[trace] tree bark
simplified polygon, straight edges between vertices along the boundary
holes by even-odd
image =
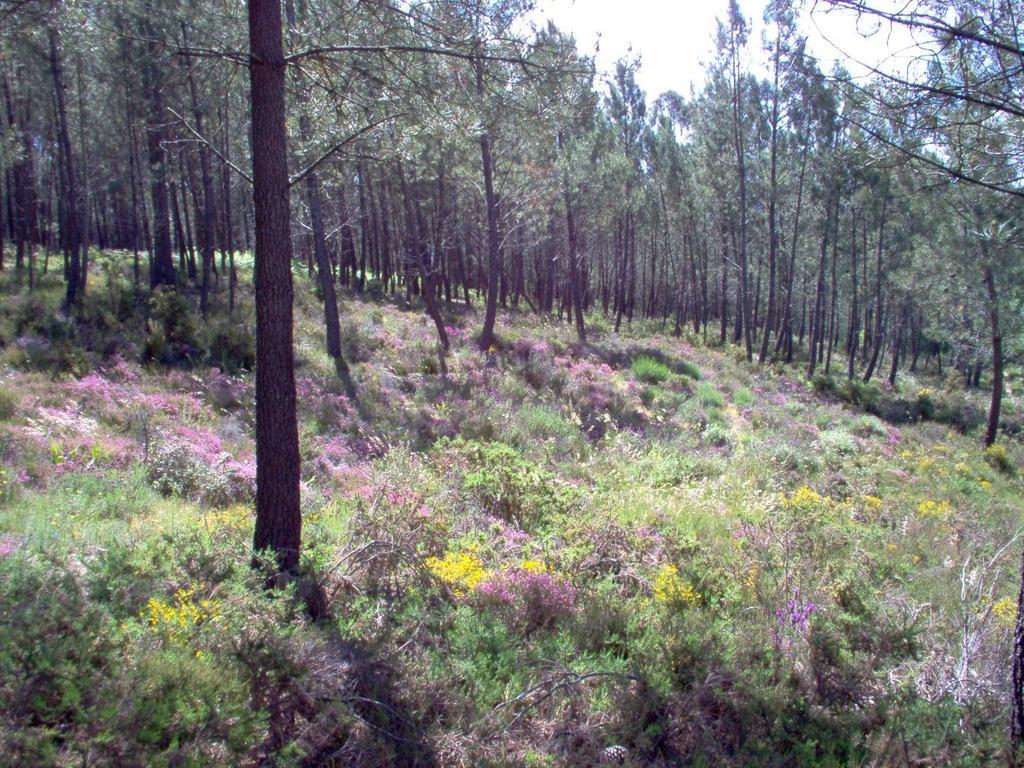
[[[484,180],[487,221],[487,241],[488,263],[487,288],[484,323],[479,342],[480,349],[487,351],[494,343],[495,339],[494,331],[497,307],[500,264],[500,239],[498,225],[498,206],[493,183],[493,165],[489,132],[484,129],[479,139]]]
[[[255,293],[257,360],[256,383],[256,443],[257,481],[254,550],[273,550],[280,572],[297,572],[301,544],[300,467],[294,374],[292,253],[285,111],[285,67],[280,0],[249,0],[248,7],[250,54],[249,68],[251,92],[251,136],[255,221]]]
[[[1002,338],[998,307],[998,298],[993,271],[990,263],[987,243],[982,239],[981,244],[983,263],[983,275],[989,307],[993,366],[992,394],[984,442],[985,446],[991,446],[996,440],[1000,415],[1004,380]]]
[[[143,68],[144,83],[149,99],[149,124],[147,128],[147,144],[151,181],[151,197],[153,209],[153,241],[151,275],[151,288],[155,289],[161,286],[174,286],[176,282],[170,231],[170,212],[168,198],[168,179],[166,153],[163,144],[163,123],[165,118],[162,100],[162,88],[156,58],[160,54],[157,42],[150,42],[148,53],[148,59]],[[144,30],[149,38],[153,39],[153,31],[148,28]]]
[[[210,164],[208,144],[200,142],[199,148],[202,190],[203,196],[202,223],[202,264],[200,302],[200,308],[203,318],[207,318],[209,287],[214,258],[215,225],[214,190]],[[183,62],[186,69],[195,126],[197,133],[204,136],[204,114],[198,95],[191,59],[186,52],[183,56]],[[184,45],[187,50],[188,44],[187,25],[183,20],[181,24]]]
[[[67,200],[65,205],[69,256],[64,307],[70,309],[79,299],[80,268],[80,210],[77,181],[72,152],[66,110],[66,95],[61,58],[60,33],[56,26],[49,28],[49,46],[51,71],[54,84],[58,138],[64,163],[64,174]]]

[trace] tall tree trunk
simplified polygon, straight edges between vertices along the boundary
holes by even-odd
[[[339,312],[333,276],[327,244],[323,214],[322,192],[318,173],[313,170],[306,173],[303,183],[310,215],[310,224],[312,232],[314,257],[323,299],[327,352],[334,361],[337,373],[342,380],[350,398],[355,398],[356,394],[348,366],[342,355],[341,346]],[[304,147],[310,146],[312,133],[309,116],[304,106],[299,107],[299,137]],[[293,0],[286,0],[286,9],[288,24],[292,31],[293,42],[300,42]],[[301,93],[304,84],[303,76],[297,71],[295,81]]]
[[[490,134],[485,128],[481,133],[479,140],[484,181],[487,222],[487,245],[488,261],[487,288],[484,323],[479,342],[481,350],[487,350],[494,344],[495,338],[494,331],[497,307],[500,264],[500,238],[498,226],[498,205],[493,182],[493,166]],[[478,62],[477,80],[478,90],[482,90],[482,75],[481,66]]]
[[[566,219],[569,259],[569,274],[572,304],[577,336],[581,343],[585,343],[586,339],[583,305],[583,297],[584,289],[580,280],[580,271],[578,236],[574,201],[568,168],[563,172],[563,194],[566,212]],[[559,148],[564,150],[564,135],[560,132],[558,136]]]
[[[66,197],[66,215],[68,250],[69,256],[64,307],[70,309],[79,299],[80,275],[80,204],[66,110],[66,95],[61,57],[60,34],[56,26],[49,28],[49,42],[50,64],[54,85],[58,138],[63,159]]]
[[[210,280],[214,260],[215,232],[216,215],[214,205],[214,191],[208,144],[200,142],[199,149],[203,200],[202,219],[202,264],[200,302],[200,308],[203,318],[207,318]],[[198,95],[192,63],[187,53],[182,57],[186,70],[194,121],[197,133],[204,135],[204,114]],[[183,19],[181,23],[184,47],[188,49],[188,39],[187,26]]]
[[[231,191],[230,168],[228,164],[230,160],[230,112],[226,103],[223,110],[223,151],[224,161],[221,166],[221,180],[224,215],[225,244],[228,254],[229,313],[234,313],[237,278],[235,263],[234,223]],[[225,103],[228,95],[225,94]]]
[[[888,200],[888,194],[883,199],[883,203],[879,225],[878,243],[876,258],[876,277],[874,307],[873,309],[875,322],[873,336],[873,346],[871,356],[863,378],[864,383],[870,382],[878,362],[884,336],[884,312],[882,288],[882,262],[884,250],[884,235],[886,220]]]
[[[147,60],[143,67],[144,84],[149,100],[149,125],[147,129],[147,143],[151,182],[151,196],[153,211],[153,245],[151,279],[151,289],[163,286],[174,286],[176,281],[170,230],[170,212],[168,198],[168,175],[166,153],[163,144],[163,127],[165,119],[162,97],[162,86],[157,59],[159,55],[160,47],[156,41],[149,43]],[[153,41],[154,33],[146,24],[143,32]]]
[[[840,196],[837,191],[833,221],[834,230],[833,235],[830,274],[830,293],[827,352],[825,360],[825,376],[830,374],[833,349],[837,333],[836,329],[838,293],[837,276],[837,265],[839,232]]]
[[[419,274],[423,289],[422,293],[427,314],[434,322],[440,345],[439,357],[443,374],[447,372],[445,357],[450,345],[443,319],[436,305],[436,275],[428,261],[427,251],[428,247],[425,234],[426,228],[419,202],[407,180],[402,165],[397,164],[397,173],[404,203],[408,247]]]
[[[857,243],[856,210],[851,215],[851,236],[850,240],[851,252],[851,276],[852,282],[850,318],[847,339],[847,378],[852,380],[854,376],[856,355],[859,339],[858,273],[857,260]]]
[[[771,332],[775,322],[777,254],[778,250],[777,213],[776,209],[778,193],[777,172],[778,125],[779,121],[779,77],[781,48],[780,41],[776,40],[774,56],[774,81],[771,125],[768,215],[769,249],[768,300],[764,327],[758,359],[759,364],[763,365],[767,357]]]
[[[300,467],[294,372],[292,254],[290,222],[285,95],[286,64],[284,57],[280,0],[248,0],[250,54],[251,136],[255,218],[255,294],[257,359],[256,382],[256,442],[257,482],[254,550],[273,550],[279,569],[287,574],[297,572],[301,544]]]
[[[987,447],[995,443],[999,423],[1004,381],[1002,338],[998,307],[998,298],[993,271],[989,260],[988,243],[982,238],[981,245],[983,264],[983,275],[988,303],[991,336],[993,367],[992,394],[984,442]]]
[[[824,224],[818,262],[817,277],[812,324],[810,331],[809,358],[807,373],[808,377],[813,376],[817,362],[819,349],[818,345],[823,343],[823,311],[825,262],[828,249],[831,223],[829,213],[831,209],[831,192],[830,197],[825,207],[826,217]]]
[[[800,231],[800,218],[802,209],[804,186],[808,154],[805,146],[801,154],[801,169],[799,177],[789,262],[786,271],[786,287],[785,291],[786,301],[784,308],[780,334],[776,344],[774,355],[779,355],[785,348],[785,359],[787,363],[792,362],[793,332],[793,295],[796,267],[796,258],[798,247]]]

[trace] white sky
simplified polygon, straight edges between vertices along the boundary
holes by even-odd
[[[561,29],[574,34],[580,51],[593,55],[596,46],[600,46],[596,58],[599,72],[613,72],[615,63],[621,57],[638,55],[642,62],[636,79],[651,100],[669,89],[688,95],[691,85],[698,87],[703,83],[702,64],[712,58],[717,18],[726,18],[729,0],[538,0],[534,16],[538,23],[550,18]],[[876,66],[905,69],[907,56],[912,40],[905,30],[885,28],[866,41],[857,30],[874,31],[867,21],[859,21],[851,14],[819,10],[805,13],[800,22],[801,32],[808,37],[808,52],[818,58],[822,69],[828,72],[836,59],[844,59],[846,68],[856,75],[867,71],[843,56],[838,48],[855,58]],[[748,46],[752,66],[764,59],[761,42],[764,0],[738,0],[751,29]]]

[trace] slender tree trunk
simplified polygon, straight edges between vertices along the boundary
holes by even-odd
[[[147,143],[151,182],[151,197],[153,209],[153,246],[151,280],[151,288],[155,289],[161,286],[174,286],[176,281],[170,230],[170,212],[168,198],[168,176],[166,154],[163,144],[163,126],[166,119],[162,98],[162,85],[156,60],[159,55],[160,47],[156,42],[150,42],[148,49],[148,59],[143,68],[143,79],[149,99],[149,125],[147,131]],[[153,31],[146,26],[145,32],[151,40],[154,36]]]
[[[419,203],[414,197],[412,187],[407,181],[403,167],[399,164],[396,168],[404,203],[408,246],[419,273],[423,288],[422,292],[427,313],[434,322],[440,345],[440,360],[443,373],[447,372],[445,357],[450,345],[443,319],[436,305],[434,274],[425,254],[427,247],[424,233],[426,229]]]
[[[774,354],[779,355],[785,348],[785,359],[787,363],[792,362],[793,332],[793,295],[796,267],[796,256],[798,248],[805,176],[808,156],[807,149],[803,148],[801,159],[801,169],[799,177],[789,262],[786,271],[786,301],[783,311],[783,319]]]
[[[858,286],[856,211],[854,211],[851,218],[851,277],[852,281],[851,298],[851,309],[847,342],[847,378],[852,380],[855,372],[855,361],[859,338],[859,325]]]
[[[78,188],[71,146],[66,110],[65,88],[61,58],[60,33],[56,26],[49,28],[49,46],[51,71],[54,83],[58,138],[64,162],[64,173],[66,197],[66,215],[68,250],[69,256],[64,307],[70,309],[79,299],[80,268],[80,248],[79,207]]]
[[[202,266],[200,300],[200,308],[203,318],[207,318],[209,287],[214,259],[215,229],[216,215],[214,205],[214,188],[210,164],[209,149],[206,143],[200,143],[199,148],[203,201],[202,220]],[[200,135],[204,135],[204,113],[198,95],[192,63],[187,53],[182,57],[187,73],[189,90],[196,130]],[[183,20],[181,24],[184,47],[188,48],[187,24]]]
[[[228,254],[229,314],[234,313],[237,278],[235,263],[234,222],[231,197],[230,160],[230,113],[226,103],[223,112],[223,154],[225,161],[221,166],[221,180],[224,216],[225,243]],[[225,93],[225,103],[228,97]]]
[[[493,183],[493,166],[491,152],[490,134],[485,129],[479,138],[484,180],[487,215],[487,245],[488,261],[487,290],[484,322],[478,346],[483,350],[488,350],[494,343],[495,339],[494,330],[496,317],[499,281],[500,259],[500,238],[498,226],[498,206]]]
[[[809,356],[807,376],[811,377],[814,373],[818,358],[819,344],[823,343],[823,311],[825,262],[828,249],[831,223],[829,219],[829,212],[831,208],[831,193],[830,198],[825,208],[826,214],[818,262],[817,277],[812,324],[810,329]]]
[[[1002,334],[999,316],[998,297],[992,268],[989,261],[988,244],[982,238],[981,245],[983,264],[983,275],[989,307],[993,368],[992,394],[984,442],[987,447],[996,441],[1000,415],[1004,381],[1004,365],[1002,343]],[[1020,630],[1018,622],[1018,634]]]
[[[872,377],[878,362],[884,336],[883,316],[884,312],[882,288],[882,261],[884,250],[884,233],[886,221],[888,194],[883,199],[883,203],[879,225],[878,245],[876,259],[876,278],[874,308],[875,323],[873,337],[873,347],[870,360],[863,378],[864,382],[868,383]]]
[[[836,328],[838,291],[837,278],[837,266],[839,231],[840,196],[837,191],[833,221],[834,230],[833,235],[830,274],[830,293],[827,352],[825,359],[825,376],[830,374],[833,349],[837,333]]]

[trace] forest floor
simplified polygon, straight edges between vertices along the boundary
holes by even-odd
[[[122,261],[97,265],[85,307],[75,321],[60,317],[60,282],[44,276],[32,296],[0,276],[0,763],[27,765],[345,765],[362,766],[975,765],[1005,761],[1012,639],[1022,546],[1022,445],[1013,439],[985,452],[978,432],[922,417],[983,410],[985,397],[936,379],[900,377],[897,393],[806,379],[796,368],[749,366],[735,348],[713,349],[687,333],[676,339],[658,323],[634,322],[620,337],[594,316],[583,348],[568,327],[517,312],[499,312],[500,348],[482,354],[473,343],[480,319],[472,310],[448,314],[452,348],[442,375],[430,320],[391,301],[343,300],[343,338],[360,399],[350,402],[322,349],[321,310],[310,281],[297,270],[296,336],[304,526],[303,583],[269,591],[250,567],[254,481],[253,377],[238,365],[251,367],[252,298],[243,275],[236,317],[203,324],[174,295],[136,302]],[[312,623],[296,598],[315,579],[328,594],[327,616]],[[1003,404],[1011,421],[1024,413],[1018,394]],[[838,395],[890,417],[884,421]]]

